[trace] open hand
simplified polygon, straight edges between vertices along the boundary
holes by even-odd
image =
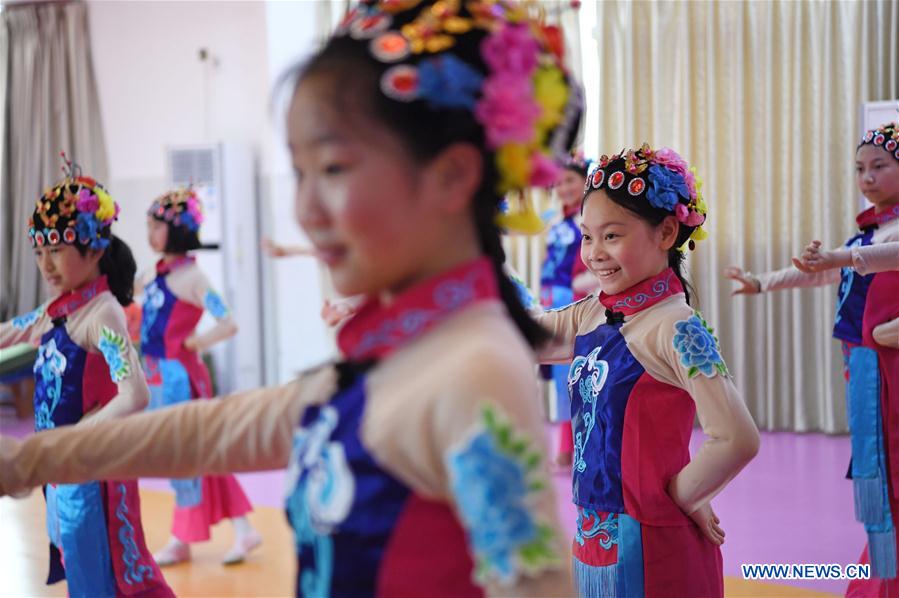
[[[334,302],[326,300],[321,310],[321,317],[326,324],[331,327],[335,327],[341,324],[355,313],[355,308],[350,304],[346,302]]]
[[[732,295],[744,294],[749,295],[759,294],[761,291],[761,285],[759,280],[748,271],[744,271],[738,267],[732,266],[724,269],[723,276],[739,283],[740,287],[736,288],[732,293]]]
[[[814,240],[805,248],[799,259],[793,257],[792,262],[796,268],[805,273],[814,273],[833,268],[837,266],[833,251],[822,250],[820,241]]]
[[[706,503],[703,507],[701,507],[691,514],[690,517],[699,528],[703,535],[712,543],[716,545],[720,545],[724,543],[725,533],[720,526],[720,521],[713,511],[710,503]]]

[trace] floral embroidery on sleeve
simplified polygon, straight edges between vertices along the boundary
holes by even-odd
[[[688,375],[691,379],[701,373],[710,379],[717,374],[729,375],[727,368],[720,354],[720,346],[718,340],[714,335],[713,331],[697,310],[694,314],[687,319],[676,322],[674,326],[676,333],[673,338],[673,345],[680,355],[680,361],[683,366],[688,369]]]
[[[17,330],[23,330],[35,324],[43,314],[45,307],[42,305],[31,312],[13,318],[12,323],[13,328]]]
[[[482,420],[471,437],[447,455],[451,487],[476,560],[475,579],[482,584],[494,577],[502,583],[514,583],[521,569],[533,573],[559,563],[560,559],[552,547],[553,528],[536,520],[528,505],[532,494],[543,489],[547,484],[540,472],[541,455],[526,438],[515,435],[511,425],[489,407],[484,407]]]
[[[125,337],[116,333],[108,327],[103,326],[100,340],[98,344],[98,348],[105,360],[109,368],[112,381],[117,383],[126,378],[131,374],[131,367],[129,362],[126,357],[129,349],[129,344]]]
[[[229,310],[221,296],[215,290],[209,289],[204,296],[204,308],[210,312],[213,317],[220,319],[227,317],[229,314]]]

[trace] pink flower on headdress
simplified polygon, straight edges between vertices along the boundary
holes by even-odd
[[[691,198],[695,198],[697,194],[696,183],[696,177],[692,171],[688,170],[684,175],[684,179],[689,193]]]
[[[534,125],[541,112],[540,106],[534,101],[532,88],[529,80],[506,75],[499,75],[488,78],[483,87],[482,97],[475,109],[475,117],[484,126],[489,148],[495,149],[509,142],[530,143],[534,136]]]
[[[705,216],[700,213],[695,211],[691,211],[685,223],[689,226],[694,227],[701,225],[705,222]]]
[[[651,162],[662,166],[685,177],[689,170],[689,166],[685,160],[676,152],[669,148],[661,148],[652,154]]]
[[[203,220],[203,216],[202,212],[200,208],[199,202],[195,196],[191,196],[187,203],[187,212],[191,215],[198,226],[202,224]]]
[[[689,211],[686,205],[681,203],[677,203],[675,209],[675,214],[678,221],[682,223],[686,224],[689,216]]]
[[[502,28],[485,38],[481,44],[481,55],[493,74],[505,74],[520,76],[530,76],[537,65],[540,47],[527,26],[506,24]]]
[[[82,188],[78,193],[78,201],[76,205],[79,212],[86,213],[93,213],[97,211],[99,207],[99,198],[88,189]]]
[[[533,168],[530,178],[530,184],[535,187],[549,188],[557,182],[561,170],[555,161],[538,152],[533,159]]]

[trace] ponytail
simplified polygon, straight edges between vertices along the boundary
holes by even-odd
[[[496,184],[492,169],[485,168],[485,179],[481,186],[481,191],[473,202],[476,229],[482,249],[492,262],[498,286],[500,297],[515,325],[532,348],[540,347],[550,340],[551,334],[534,320],[523,305],[519,290],[504,271],[505,255],[499,229],[495,222],[496,198],[492,190]]]
[[[695,294],[695,291],[690,283],[686,279],[683,272],[683,264],[685,260],[685,254],[677,249],[673,248],[668,251],[668,265],[674,272],[683,287],[687,305],[691,305],[691,295]]]
[[[117,236],[111,235],[109,244],[99,262],[100,273],[107,276],[110,291],[122,306],[126,307],[133,302],[133,290],[134,280],[137,269],[136,262],[128,245]]]

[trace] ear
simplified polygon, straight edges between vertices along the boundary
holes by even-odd
[[[423,197],[429,208],[444,214],[454,214],[468,209],[483,180],[483,160],[481,151],[473,144],[460,142],[449,145],[428,163],[423,173]]]
[[[675,216],[671,215],[666,217],[658,226],[656,230],[658,236],[658,240],[660,248],[667,252],[673,247],[677,239],[680,225]]]
[[[93,264],[98,265],[104,254],[106,250],[104,249],[99,249],[89,248],[84,257],[89,260]]]

